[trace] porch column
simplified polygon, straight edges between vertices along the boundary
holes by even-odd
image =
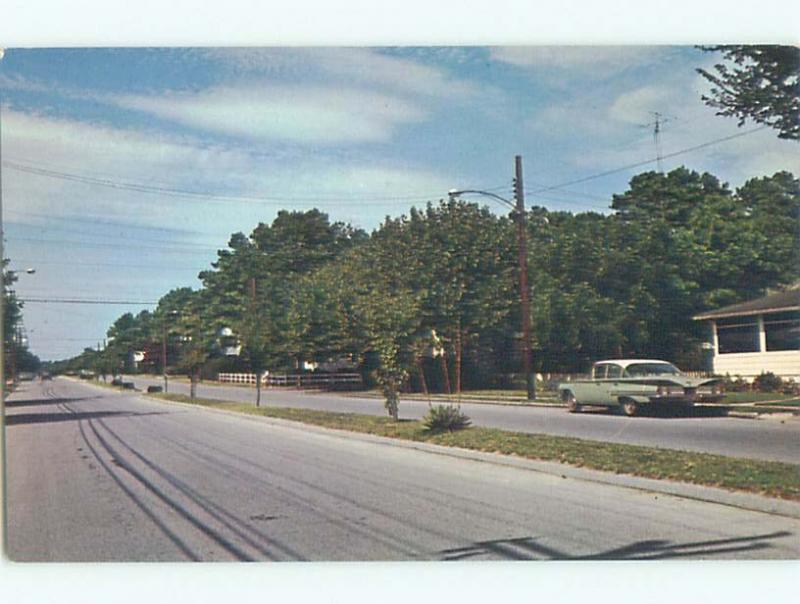
[[[766,352],[766,335],[764,322],[763,315],[758,315],[757,320],[759,336],[759,352]]]
[[[712,341],[714,356],[716,356],[719,352],[718,334],[717,327],[717,323],[714,319],[710,322],[711,326],[712,336]]]

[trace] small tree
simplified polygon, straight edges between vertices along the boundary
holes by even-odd
[[[402,290],[392,292],[388,290],[387,283],[370,283],[362,293],[358,305],[360,318],[368,337],[369,345],[379,356],[380,366],[377,372],[378,381],[385,400],[385,406],[390,416],[397,422],[399,415],[400,392],[409,375],[409,370],[414,361],[414,356],[411,350],[412,335],[417,331],[419,323],[419,310],[417,301],[410,292]]]
[[[188,372],[190,379],[190,397],[193,401],[196,397],[197,384],[201,369],[210,357],[214,336],[214,327],[212,321],[202,315],[203,306],[202,292],[194,292],[188,298],[176,326],[176,330],[180,335],[182,343],[179,362]]]
[[[245,312],[243,318],[239,321],[237,330],[242,344],[242,354],[247,360],[251,370],[256,376],[256,407],[260,407],[261,399],[261,377],[269,362],[275,349],[275,345],[268,315],[264,308],[256,306],[249,311]]]

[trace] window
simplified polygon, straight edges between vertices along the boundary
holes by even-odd
[[[606,371],[607,365],[595,365],[593,369],[593,379],[604,379]]]
[[[669,363],[635,363],[628,366],[625,371],[625,377],[637,377],[657,375],[680,375],[680,371],[673,365]]]
[[[800,312],[785,312],[764,315],[764,326],[766,338],[766,351],[800,350]]]
[[[718,346],[718,354],[759,352],[759,334],[758,325],[756,317],[733,317],[735,318],[720,319],[717,324]]]
[[[620,378],[622,375],[622,367],[614,364],[615,365],[608,365],[607,373],[605,378]]]

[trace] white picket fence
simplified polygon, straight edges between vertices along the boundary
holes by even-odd
[[[256,374],[252,373],[221,373],[217,376],[220,382],[240,384],[256,385]],[[269,376],[266,373],[261,375],[261,381],[262,385],[267,385]]]
[[[270,374],[266,373],[261,376],[262,385],[282,387],[312,388],[346,384],[353,385],[362,385],[361,373],[328,373],[280,374]],[[256,385],[256,373],[221,373],[217,376],[220,382],[229,383]]]

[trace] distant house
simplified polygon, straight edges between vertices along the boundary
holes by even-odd
[[[751,379],[763,372],[771,372],[783,378],[800,379],[800,289],[793,289],[750,301],[733,305],[699,314],[692,318],[699,321],[709,321],[711,329],[711,346],[713,353],[713,370],[716,374],[736,376]]]

